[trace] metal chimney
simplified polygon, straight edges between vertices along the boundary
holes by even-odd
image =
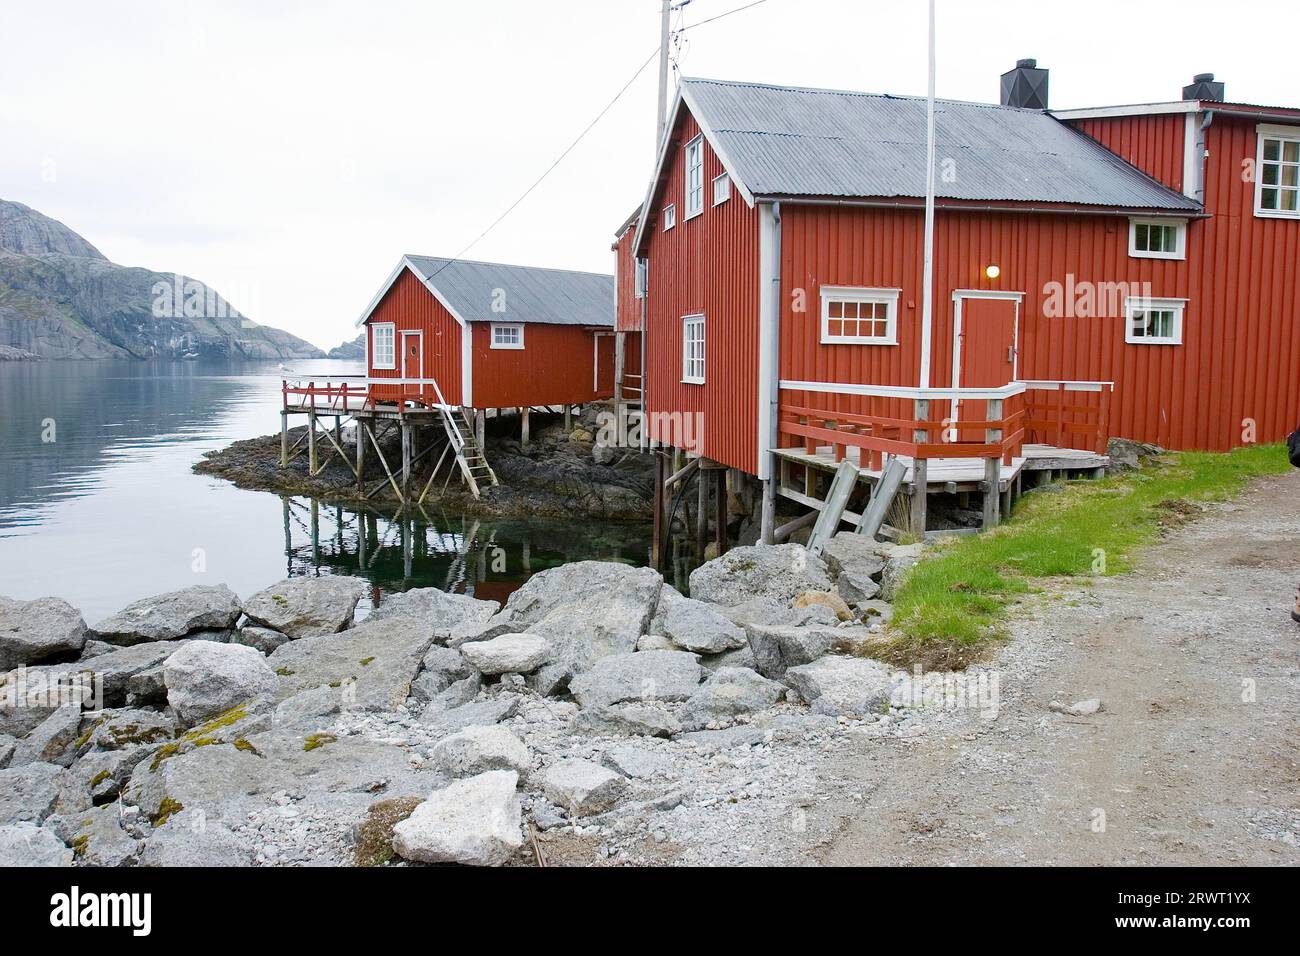
[[[1014,69],[1001,75],[1001,105],[1006,106],[1043,110],[1048,109],[1048,71],[1037,67],[1036,60],[1031,58],[1018,60]]]
[[[1194,76],[1192,84],[1182,88],[1182,100],[1201,100],[1223,102],[1225,97],[1225,83],[1215,81],[1214,73],[1202,73]]]

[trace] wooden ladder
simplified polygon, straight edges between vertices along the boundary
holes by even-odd
[[[438,384],[434,380],[434,386],[443,425],[463,479],[476,499],[481,497],[480,487],[485,483],[495,486],[499,484],[496,474],[487,461],[485,452],[477,440],[473,420],[463,407],[452,408],[446,404]]]

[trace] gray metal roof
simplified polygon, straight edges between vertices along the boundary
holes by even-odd
[[[683,95],[735,175],[753,195],[923,198],[925,193],[926,99],[687,78],[683,80]],[[1163,186],[1083,134],[1045,112],[939,99],[936,103],[936,196],[961,200],[1063,203],[1131,209],[1198,210],[1195,201]],[[951,177],[945,176],[945,160],[952,160]]]
[[[466,321],[524,322],[571,325],[612,326],[614,322],[615,279],[609,275],[443,258],[409,255],[405,258],[421,273],[421,278],[434,287],[454,312]]]

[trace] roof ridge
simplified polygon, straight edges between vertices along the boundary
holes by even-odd
[[[825,88],[719,79],[703,77],[685,77],[681,78],[683,84],[711,84],[723,86],[744,87],[826,95],[855,96],[878,99],[916,101],[926,101],[928,97],[921,95],[882,93],[832,88]],[[992,103],[937,97],[934,102],[1034,114],[1041,114],[1050,111],[1007,106]]]

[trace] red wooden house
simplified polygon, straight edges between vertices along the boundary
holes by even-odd
[[[629,421],[640,413],[643,401],[642,386],[645,373],[642,345],[644,316],[643,308],[644,298],[639,294],[632,245],[641,210],[638,206],[616,231],[612,249],[616,258],[615,325],[615,377],[614,396],[616,409],[621,421]]]
[[[609,275],[409,255],[398,264],[357,322],[365,327],[369,397],[374,401],[472,409],[480,436],[488,410],[519,409],[525,430],[529,408],[569,407],[612,396],[614,363],[614,278]]]
[[[872,479],[891,455],[906,462],[914,531],[925,528],[925,491],[983,492],[986,520],[994,521],[1028,468],[1089,470],[1105,463],[1106,439],[1116,435],[1183,448],[1219,449],[1280,438],[1300,416],[1300,283],[1295,266],[1300,248],[1300,111],[1223,103],[1222,86],[1200,76],[1177,103],[1052,113],[1046,109],[1046,72],[1025,60],[1003,77],[1002,105],[937,101],[933,318],[923,321],[922,266],[926,156],[926,101],[916,98],[690,79],[682,80],[628,256],[618,258],[620,278],[633,260],[644,260],[645,410],[649,438],[765,481],[764,538],[772,541],[776,494],[819,508],[810,474],[849,457]]]

